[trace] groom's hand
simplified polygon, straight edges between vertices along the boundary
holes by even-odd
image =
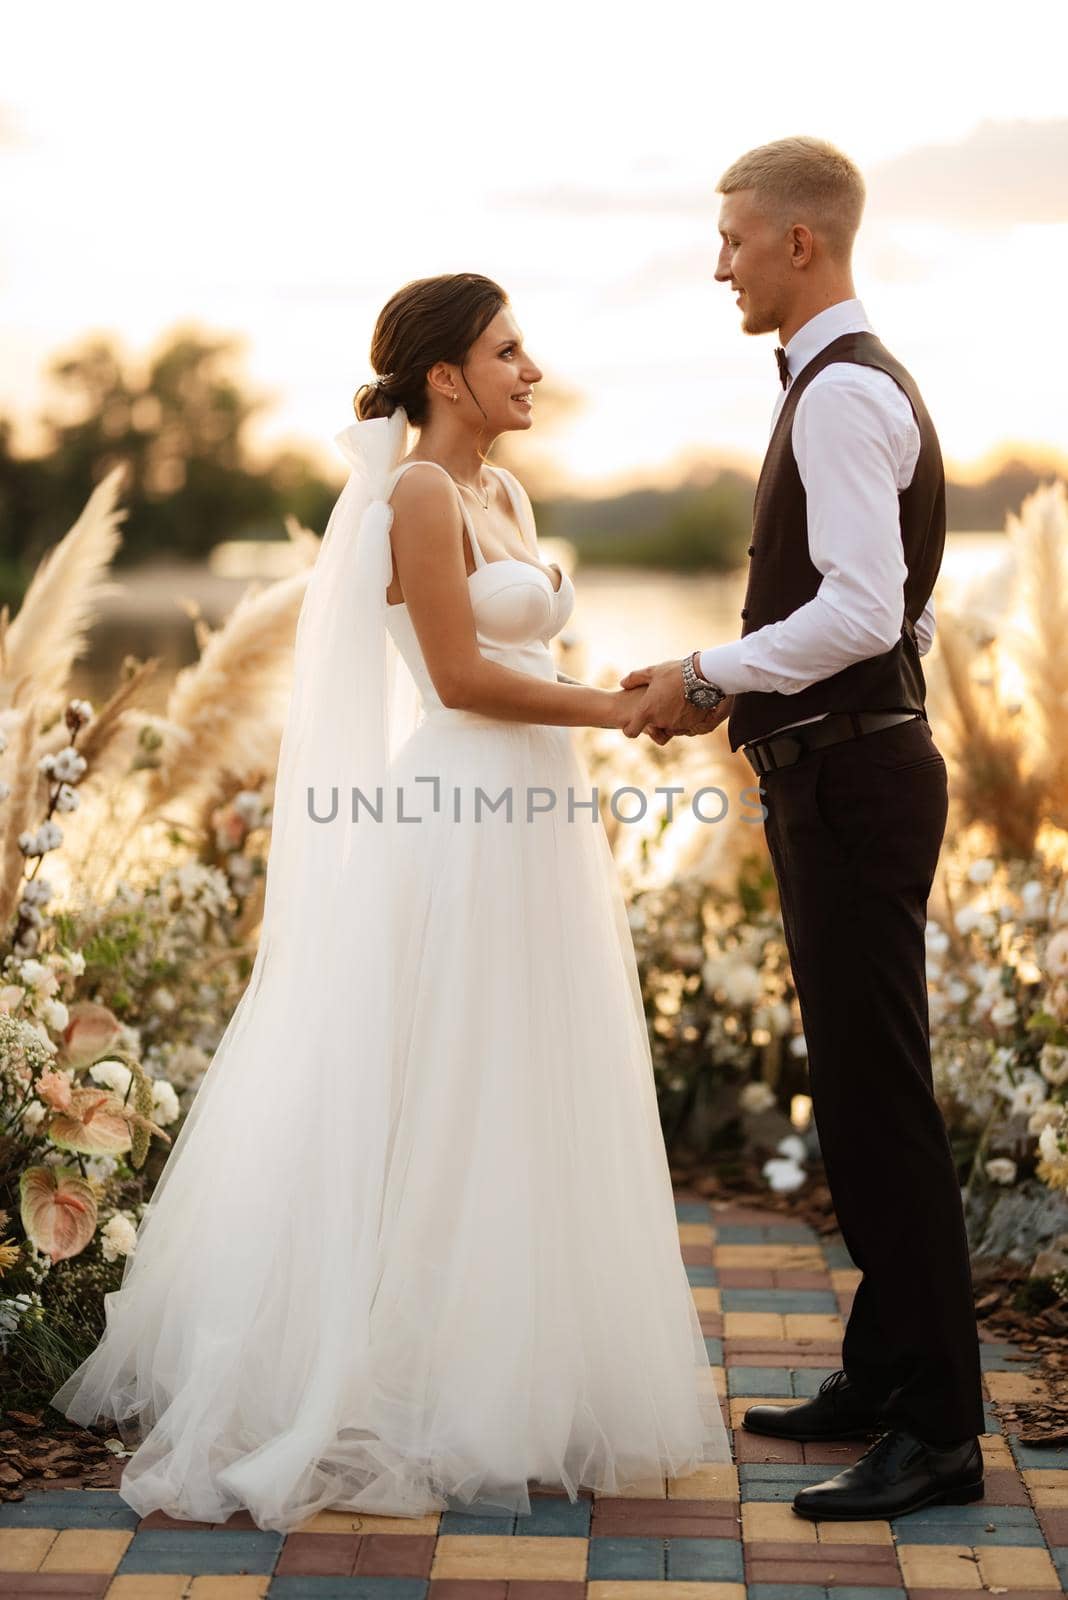
[[[694,708],[684,695],[681,662],[671,661],[633,671],[620,681],[625,690],[644,686],[646,692],[640,699],[630,719],[624,724],[623,731],[630,738],[636,737],[648,726],[671,732],[683,731]]]

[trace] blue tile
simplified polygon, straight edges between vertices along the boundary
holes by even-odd
[[[678,1221],[685,1222],[711,1223],[712,1219],[709,1202],[676,1202],[675,1209]]]
[[[1000,1545],[1024,1547],[1039,1547],[1045,1543],[1038,1529],[992,1524],[994,1531],[988,1533],[986,1526],[961,1523],[929,1524],[916,1524],[914,1520],[919,1512],[892,1519],[891,1526],[899,1543],[933,1545]]]
[[[706,1336],[704,1341],[710,1364],[716,1366],[722,1366],[724,1362],[724,1356],[723,1339],[715,1337]]]
[[[784,1463],[766,1464],[743,1464],[739,1467],[740,1497],[743,1501],[791,1502],[798,1490],[807,1484],[824,1482],[834,1475],[834,1466]]]
[[[667,1580],[707,1580],[743,1582],[744,1578],[742,1549],[740,1541],[733,1539],[686,1537],[680,1537],[667,1540]]]
[[[979,1502],[973,1504],[958,1506],[944,1504],[928,1506],[908,1515],[908,1525],[910,1529],[920,1525],[953,1523],[958,1525],[979,1526],[996,1523],[1006,1526],[1038,1528],[1035,1514],[1029,1506],[991,1506]]]
[[[425,1600],[428,1590],[428,1581],[423,1579],[391,1577],[329,1577],[298,1575],[275,1576],[267,1590],[270,1600]]]
[[[1013,1345],[1001,1342],[997,1343],[980,1342],[979,1347],[980,1363],[983,1371],[1017,1371],[1027,1373],[1034,1368],[1034,1358],[1029,1356],[1021,1360],[1020,1353]]]
[[[1023,1469],[1068,1469],[1068,1448],[1061,1446],[1031,1446],[1021,1443],[1018,1436],[1009,1436],[1010,1447],[1019,1466]]]
[[[983,1407],[985,1423],[984,1432],[988,1434],[1002,1434],[1004,1430],[1000,1419],[992,1402],[986,1402]]]
[[[646,1579],[661,1580],[664,1576],[664,1539],[643,1537],[593,1537],[589,1545],[588,1576],[590,1580],[605,1579]]]
[[[821,1247],[823,1256],[829,1268],[833,1270],[855,1270],[856,1265],[844,1244],[839,1239],[830,1241],[823,1241]]]
[[[726,1369],[729,1396],[760,1396],[788,1398],[790,1394],[790,1372],[787,1368],[732,1366]]]
[[[744,1244],[762,1244],[773,1243],[796,1244],[815,1242],[816,1236],[812,1229],[803,1224],[780,1223],[763,1226],[745,1225],[716,1225],[717,1243]]]
[[[100,1528],[135,1531],[142,1517],[114,1491],[73,1490],[28,1491],[25,1500],[0,1504],[0,1527],[27,1526],[53,1528]]]
[[[458,1510],[441,1512],[439,1522],[439,1534],[494,1535],[508,1535],[516,1532],[517,1517],[515,1513],[471,1513]],[[524,1522],[530,1521],[524,1517]]]
[[[728,1312],[767,1312],[799,1314],[829,1313],[837,1314],[839,1307],[835,1294],[830,1291],[802,1291],[771,1289],[724,1289],[721,1296],[723,1311]]]
[[[864,1586],[844,1585],[834,1587],[831,1592],[831,1600],[907,1600],[906,1591],[900,1588],[873,1586]]]
[[[272,1573],[285,1537],[273,1531],[212,1529],[208,1530],[167,1529],[145,1529],[136,1534],[125,1552],[117,1569],[117,1573],[186,1573],[191,1574]]]
[[[1068,1592],[1068,1546],[1058,1548],[1051,1548],[1050,1553],[1059,1577],[1066,1592]]]
[[[591,1516],[591,1500],[581,1497],[573,1504],[566,1495],[554,1496],[538,1495],[531,1498],[531,1515],[518,1514],[515,1520],[515,1533],[523,1535],[543,1535],[589,1537]]]
[[[821,1384],[837,1369],[829,1368],[798,1368],[791,1371],[792,1390],[795,1397],[810,1397],[817,1394]]]
[[[686,1265],[686,1273],[689,1284],[693,1287],[716,1287],[718,1280],[715,1267],[704,1265]]]

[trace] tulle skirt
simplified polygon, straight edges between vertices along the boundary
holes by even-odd
[[[272,1015],[270,967],[244,995],[228,1060],[216,1055],[158,1185],[120,1289],[106,1298],[107,1329],[96,1349],[52,1399],[74,1421],[112,1416],[131,1445],[118,1492],[138,1512],[218,1521],[245,1507],[259,1526],[287,1531],[325,1507],[407,1516],[449,1508],[528,1513],[530,1485],[609,1494],[731,1456],[681,1252],[634,953],[619,880],[572,730],[439,710],[423,720],[393,766],[405,821],[385,822],[398,867],[388,906],[365,903],[357,880],[337,885],[343,917],[386,944],[395,1004],[388,1036],[339,1050],[332,1093],[324,1097],[314,1021],[346,1009],[345,976],[324,960],[325,994],[308,975],[301,1019]],[[261,1082],[276,1090],[280,1055],[289,1053],[285,1103],[262,1105]]]

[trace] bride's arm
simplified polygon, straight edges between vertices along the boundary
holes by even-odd
[[[444,705],[506,720],[569,726],[622,727],[644,690],[612,691],[539,678],[486,659],[479,650],[463,551],[463,523],[455,492],[440,473],[411,471],[401,477],[391,497],[394,513],[391,536],[394,565],[431,680]]]

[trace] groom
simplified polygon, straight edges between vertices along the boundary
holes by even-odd
[[[813,1107],[829,1184],[846,1245],[862,1276],[844,1336],[843,1365],[802,1405],[753,1405],[743,1419],[746,1429],[795,1442],[882,1436],[854,1466],[797,1494],[793,1509],[806,1517],[882,1520],[937,1502],[960,1503],[983,1495],[981,1382],[967,1247],[956,1170],[932,1087],[925,966],[925,911],[947,819],[946,768],[928,727],[921,661],[934,636],[931,598],[945,542],[945,492],[939,441],[915,381],[874,335],[852,284],[851,253],[866,194],[860,172],[842,152],[814,138],[789,138],[755,149],[734,162],[721,179],[719,280],[736,292],[746,334],[778,333],[778,396],[757,493],[741,639],[628,675],[623,686],[648,685],[627,736],[707,732],[729,717],[728,737],[760,777],[766,829],[807,1043]]]

